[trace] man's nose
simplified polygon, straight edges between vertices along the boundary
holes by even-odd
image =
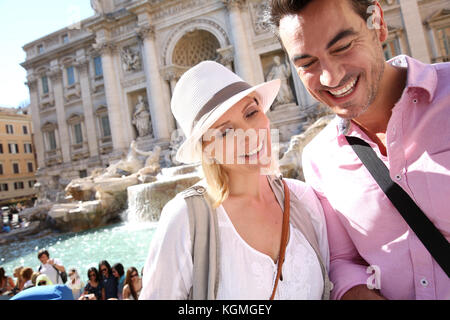
[[[321,66],[322,68],[320,77],[320,81],[321,85],[328,87],[333,88],[338,86],[345,75],[345,72],[342,66],[338,63],[332,62],[327,62],[321,62]]]

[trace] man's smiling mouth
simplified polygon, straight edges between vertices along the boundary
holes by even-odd
[[[333,97],[340,98],[344,97],[352,93],[356,87],[357,82],[358,84],[359,76],[357,76],[347,84],[339,89],[327,90]]]

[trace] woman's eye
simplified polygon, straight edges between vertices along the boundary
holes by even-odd
[[[258,111],[259,110],[254,110],[252,111],[246,115],[246,118],[249,118],[256,114]]]

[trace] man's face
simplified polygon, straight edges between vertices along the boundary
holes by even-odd
[[[39,258],[39,260],[40,260],[42,264],[46,264],[48,262],[49,258],[46,254],[42,254]]]
[[[387,34],[383,20],[381,18],[381,29],[369,29],[366,22],[356,13],[348,1],[323,0],[310,2],[298,15],[283,17],[280,22],[280,37],[299,76],[310,94],[319,101],[329,106],[337,115],[348,119],[355,118],[364,113],[377,96],[379,84],[383,74],[385,63],[381,45]]]

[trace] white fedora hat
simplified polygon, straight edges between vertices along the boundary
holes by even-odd
[[[256,91],[261,99],[261,105],[264,112],[267,112],[278,94],[281,80],[277,79],[254,86],[250,85],[234,73],[224,66],[213,61],[203,61],[185,72],[176,84],[172,97],[171,104],[172,113],[184,132],[186,139],[177,151],[176,160],[185,163],[192,163],[201,161],[202,157],[201,153],[202,151],[201,139],[203,135],[225,112],[242,99],[251,93]]]

